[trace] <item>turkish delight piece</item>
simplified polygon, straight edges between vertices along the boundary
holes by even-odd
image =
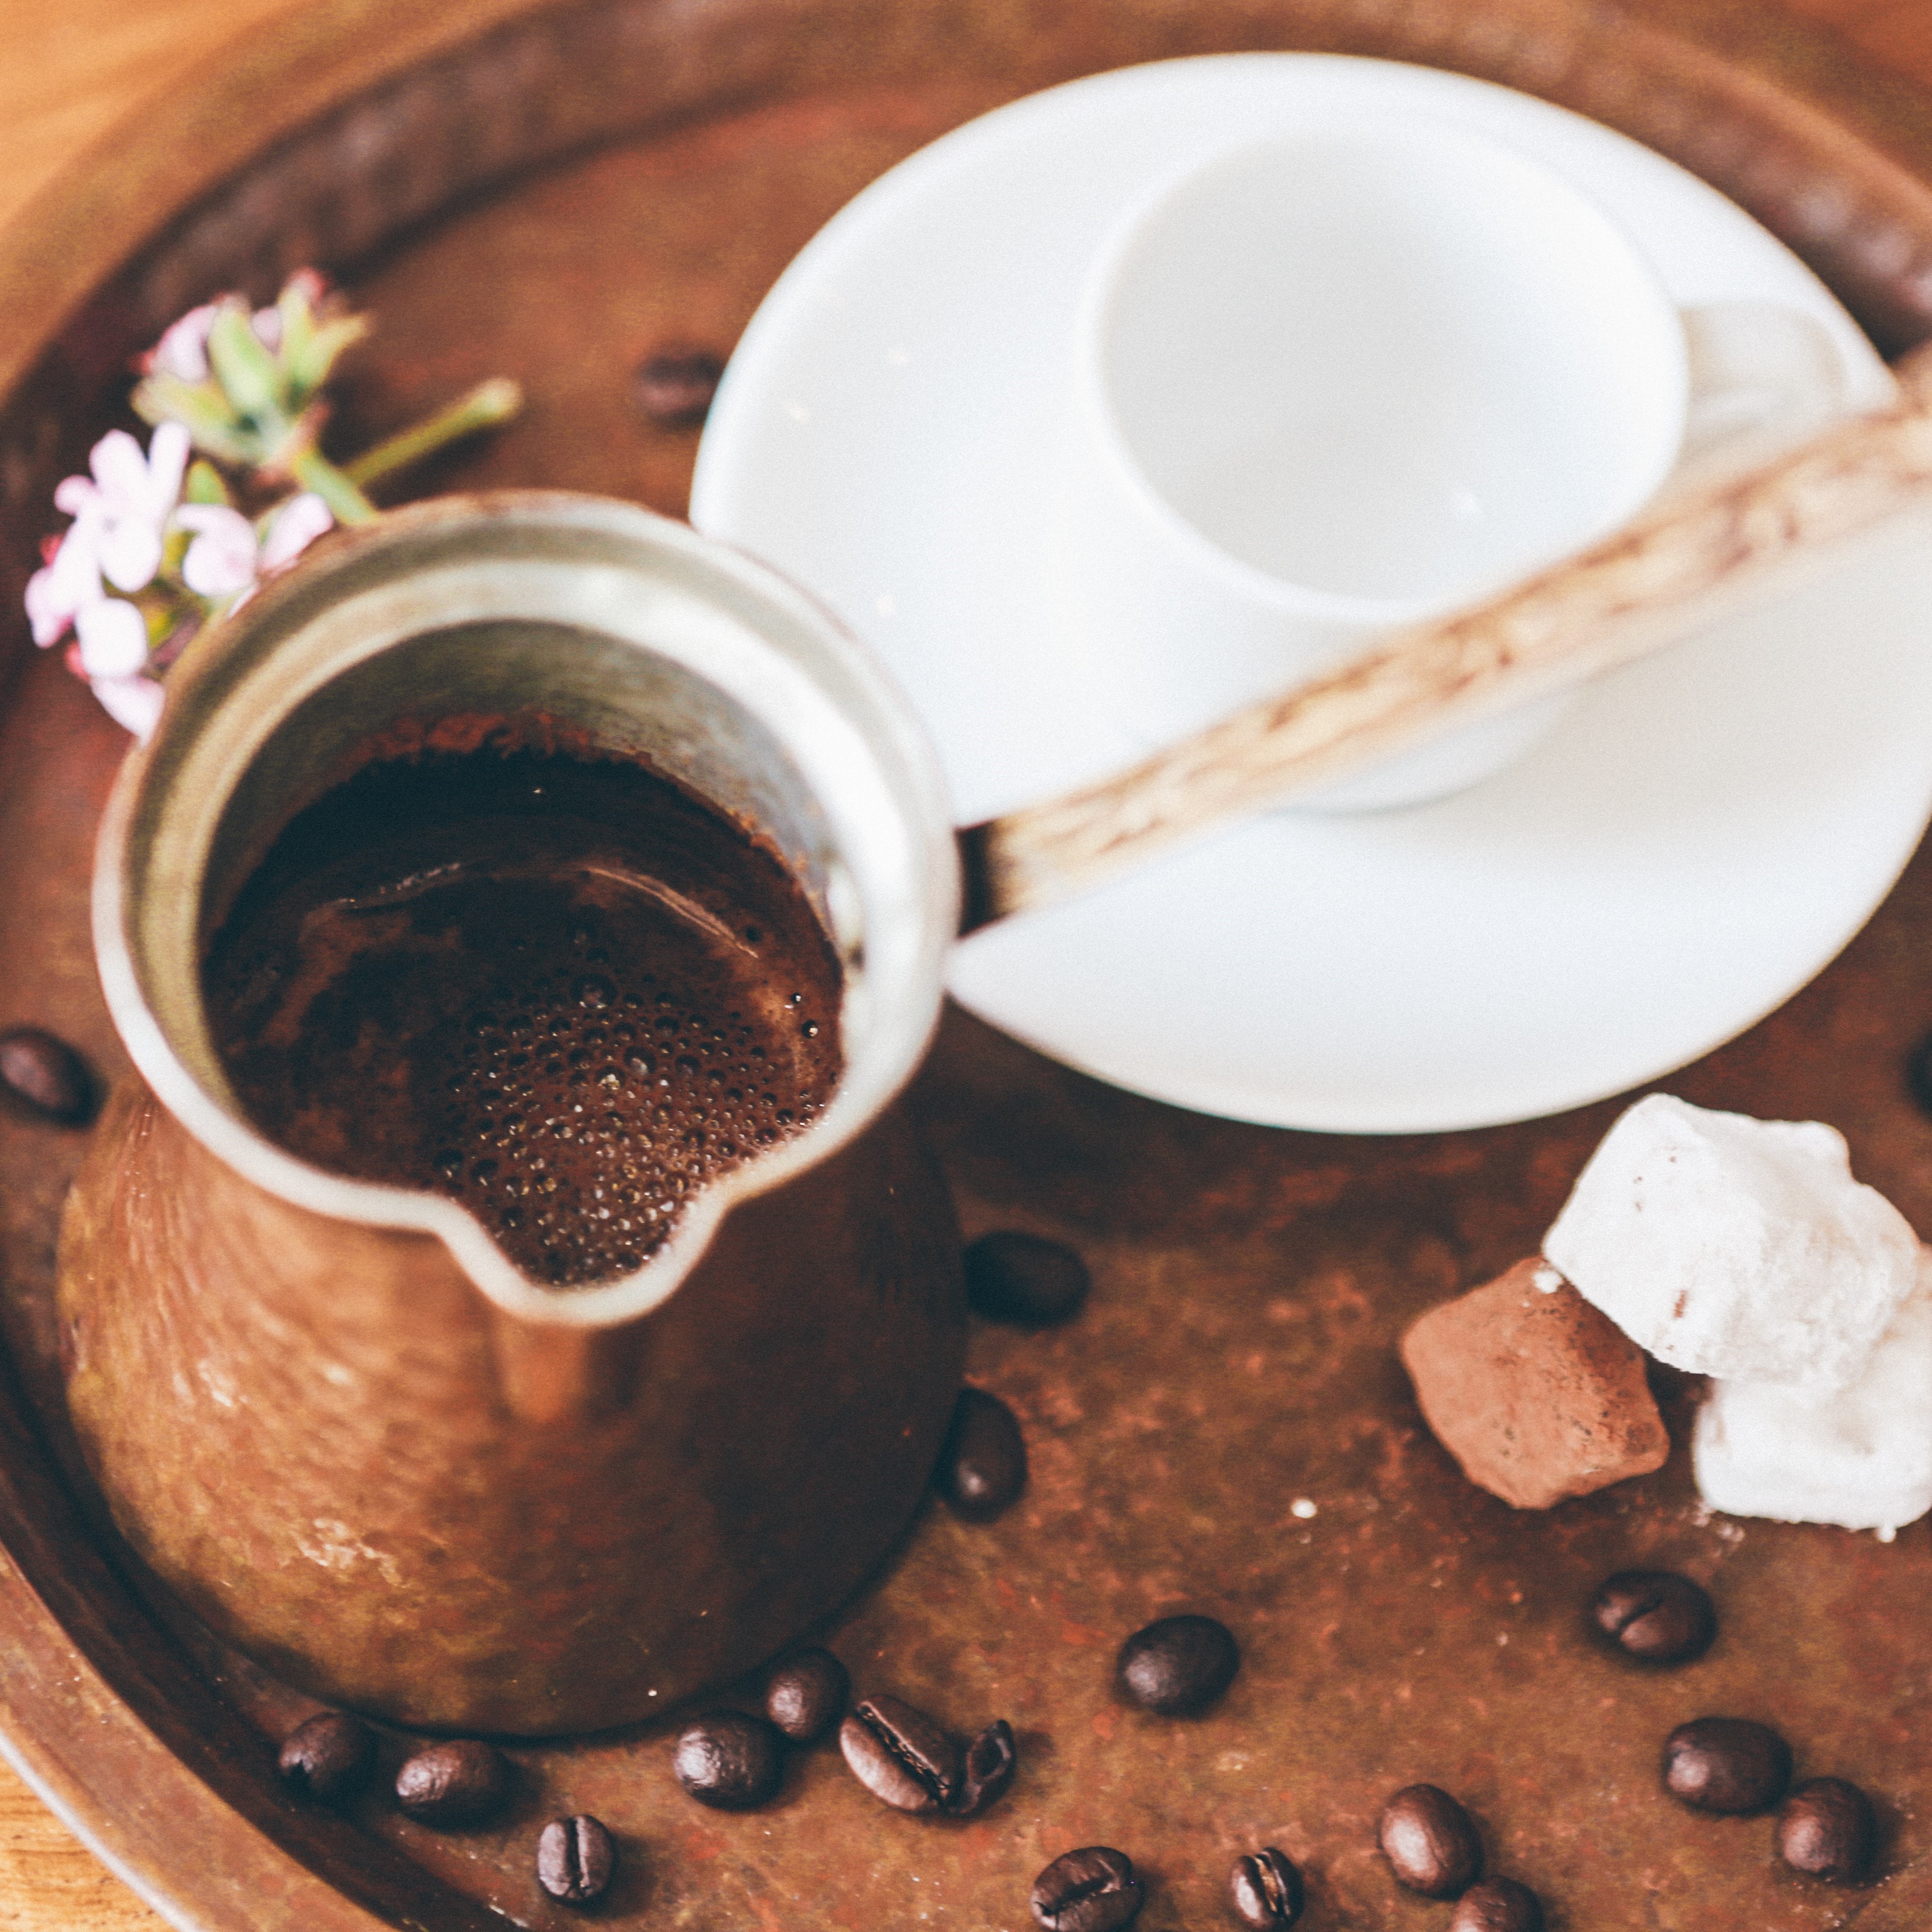
[[[1425,1420],[1471,1480],[1519,1508],[1540,1508],[1660,1466],[1668,1454],[1668,1438],[1646,1384],[1644,1358],[1634,1344],[1539,1257],[1519,1262],[1500,1277],[1425,1314],[1408,1329],[1400,1346]]]
[[[1693,1466],[1700,1494],[1713,1508],[1729,1514],[1891,1531],[1932,1510],[1932,1282],[1922,1282],[1894,1319],[1856,1382],[1844,1390],[1821,1391],[1730,1381],[1714,1382],[1698,1415],[1693,1437]]]
[[[1652,1095],[1622,1114],[1589,1160],[1543,1245],[1546,1257],[1642,1348],[1684,1370],[1744,1382],[1844,1388],[1857,1377],[1914,1285],[1919,1243],[1904,1217],[1875,1190],[1852,1180],[1844,1137],[1821,1123],[1769,1121],[1696,1108],[1670,1096]]]

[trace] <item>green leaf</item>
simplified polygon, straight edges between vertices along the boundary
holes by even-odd
[[[298,457],[291,466],[296,478],[306,488],[320,496],[339,524],[350,526],[373,522],[380,514],[352,482],[312,447]]]
[[[218,460],[243,465],[258,459],[258,440],[242,433],[225,392],[214,382],[190,384],[167,374],[158,372],[146,377],[134,391],[131,400],[136,412],[152,424],[172,420],[186,428],[196,446]]]
[[[190,466],[186,476],[184,494],[185,500],[191,504],[211,506],[231,506],[232,500],[224,480],[211,464],[199,459]]]
[[[298,357],[292,353],[286,342],[284,351],[290,386],[303,403],[325,383],[341,354],[370,332],[366,317],[351,315],[336,317],[314,328]]]
[[[254,334],[248,310],[239,303],[224,303],[218,314],[208,339],[208,358],[223,392],[238,416],[248,419],[266,435],[272,434],[271,424],[286,425],[283,416],[284,386],[276,360]]]
[[[315,334],[315,316],[303,280],[292,275],[284,284],[278,298],[277,307],[282,328],[278,355],[286,376],[292,378],[304,366]]]

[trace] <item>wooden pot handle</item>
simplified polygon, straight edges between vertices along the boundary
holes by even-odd
[[[1922,502],[1932,491],[1932,343],[1900,359],[1899,398],[1884,411],[1851,418],[1750,473],[1672,496],[1610,538],[1468,611],[1400,629],[1337,670],[1244,709],[1100,784],[962,829],[958,836],[966,882],[962,934],[1007,916],[1075,896],[1166,848],[1273,803],[1286,793],[1355,770],[1442,732],[1584,682],[1788,589],[1796,578],[1829,561],[1833,546]]]

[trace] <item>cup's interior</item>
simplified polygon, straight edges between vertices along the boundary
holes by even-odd
[[[1451,604],[1477,595],[1616,527],[1666,475],[1682,434],[1686,389],[1682,328],[1668,297],[1621,231],[1574,189],[1512,150],[1454,130],[1409,124],[1299,132],[1226,155],[1172,184],[1130,222],[1096,310],[1101,394],[1129,460],[1172,511],[1227,554],[1274,578],[1317,592],[1370,600]]]

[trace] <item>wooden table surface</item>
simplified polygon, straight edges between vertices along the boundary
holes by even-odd
[[[204,63],[220,60],[225,45],[264,22],[327,2],[324,0],[0,0],[0,224],[9,221],[55,174],[74,164],[117,122]],[[128,1932],[165,1925],[81,1847],[3,1762],[0,1764],[0,1932]],[[1829,26],[1870,58],[1932,90],[1932,0],[1764,0],[1764,4]]]

